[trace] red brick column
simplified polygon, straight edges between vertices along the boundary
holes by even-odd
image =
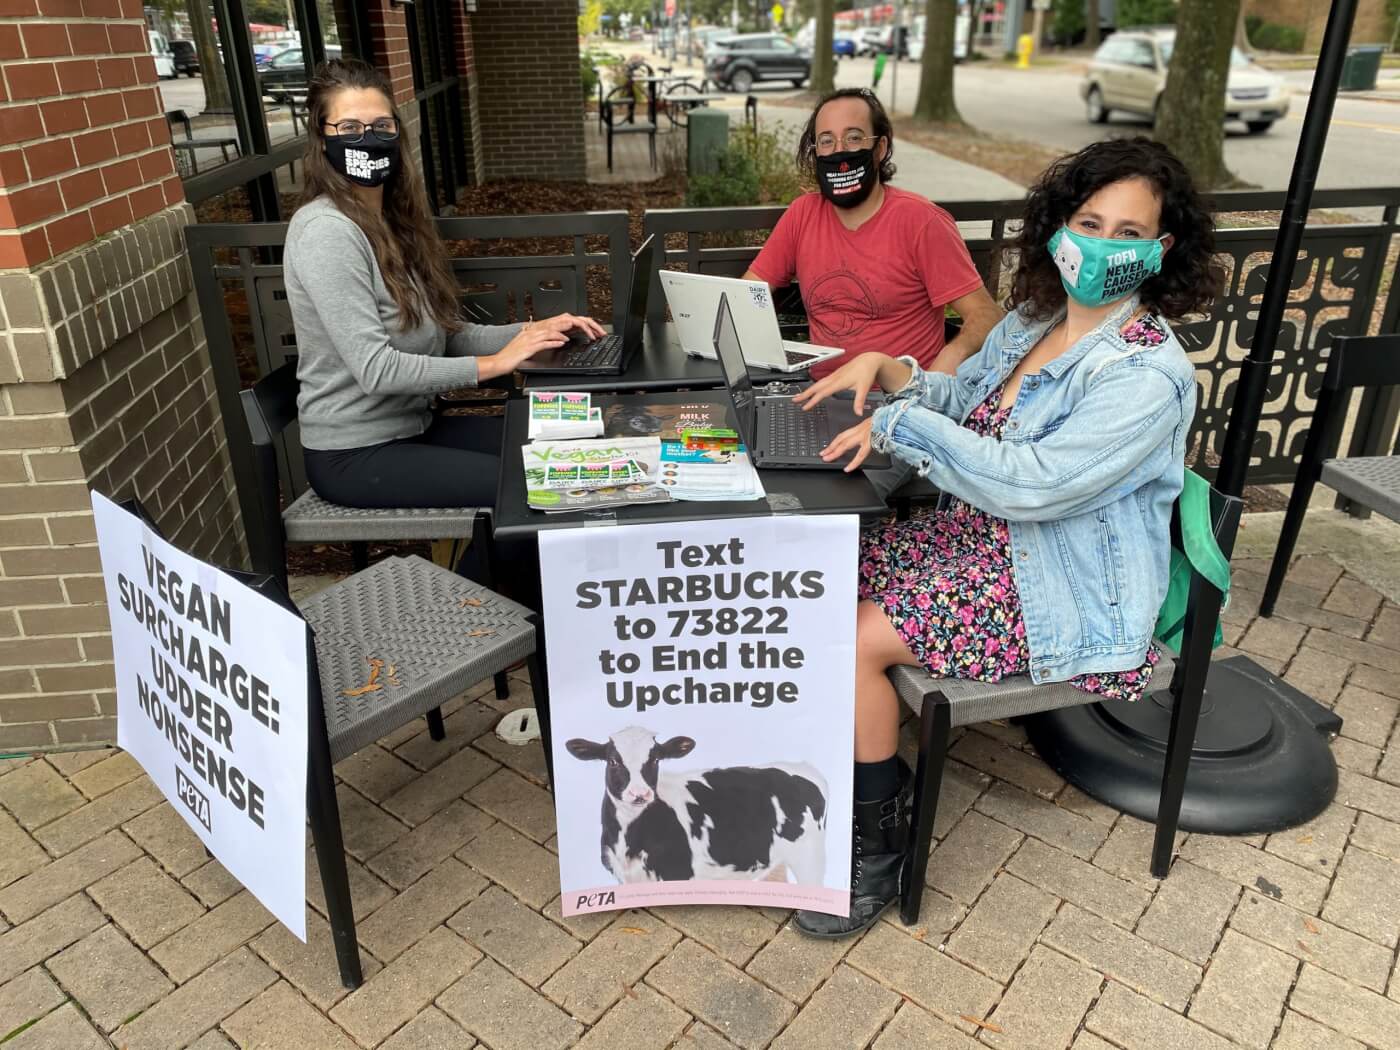
[[[369,11],[371,31],[372,64],[387,76],[390,82],[393,99],[399,110],[404,124],[405,143],[417,158],[419,150],[418,127],[419,109],[414,90],[407,24],[405,9],[400,5],[391,4],[389,0],[362,0]]]
[[[139,0],[0,0],[0,751],[111,741],[115,737],[111,645],[88,496],[90,486],[116,498],[139,496],[170,539],[202,557],[241,564],[242,539],[233,506],[231,474],[202,331],[194,306],[181,228],[193,218],[175,170]]]
[[[462,108],[461,115],[463,138],[473,182],[480,183],[485,177],[482,155],[482,146],[478,94],[478,84],[472,23],[463,6],[453,4],[453,45],[461,86]]]
[[[0,268],[32,267],[184,199],[175,172],[140,0],[0,0],[0,16],[56,15],[43,21],[0,21],[0,63],[4,68],[0,89]]]

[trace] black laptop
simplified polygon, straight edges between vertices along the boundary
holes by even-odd
[[[755,394],[728,302],[727,293],[721,293],[714,331],[714,346],[736,415],[739,433],[756,467],[774,469],[810,469],[843,470],[845,460],[826,462],[819,454],[837,435],[866,418],[855,415],[852,400],[844,398],[829,398],[810,410],[795,405],[790,396],[761,396]],[[873,453],[862,464],[863,469],[888,467],[890,461],[886,455]],[[867,397],[867,411],[873,410],[872,398]]]
[[[557,349],[537,353],[517,369],[523,374],[593,375],[622,375],[633,357],[642,348],[646,320],[648,291],[651,282],[653,237],[647,238],[632,257],[627,295],[628,309],[622,334],[613,333],[596,340],[580,337]]]

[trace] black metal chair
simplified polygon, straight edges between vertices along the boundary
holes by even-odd
[[[649,105],[648,120],[637,120],[636,115],[637,102],[634,83],[630,80],[608,92],[602,102],[602,116],[605,129],[608,172],[613,171],[613,137],[621,135],[643,134],[648,137],[651,167],[654,171],[657,166],[656,143],[657,126]],[[618,110],[625,108],[627,112],[626,120],[619,119]]]
[[[1354,503],[1400,522],[1400,436],[1390,454],[1336,458],[1353,391],[1358,388],[1380,388],[1400,386],[1400,333],[1368,337],[1338,337],[1334,339],[1277,546],[1259,610],[1261,616],[1270,617],[1283,584],[1313,490],[1319,481]]]
[[[995,684],[935,678],[920,668],[904,666],[890,669],[889,677],[901,699],[920,717],[919,750],[913,790],[913,818],[902,886],[901,919],[912,926],[918,919],[939,793],[952,728],[997,719],[1009,719],[1096,702],[1096,697],[1065,682],[1037,686],[1025,675],[1005,679]],[[1198,609],[1213,601],[1217,607],[1224,596],[1207,580],[1194,571],[1181,651],[1177,660],[1165,655],[1152,675],[1151,694],[1170,689],[1173,699],[1170,737],[1166,755],[1151,868],[1153,875],[1164,878],[1168,872],[1211,654],[1214,631],[1194,630]],[[1210,489],[1212,529],[1223,548],[1233,543],[1243,502]],[[1173,544],[1180,546],[1179,526],[1173,514]]]
[[[307,809],[342,985],[353,990],[363,982],[334,777],[334,765],[408,722],[427,715],[433,740],[444,739],[440,705],[495,672],[525,658],[537,697],[542,736],[548,742],[549,725],[532,611],[419,557],[392,557],[338,582],[297,606],[289,597],[282,574],[227,570],[231,576],[303,619],[307,626],[308,706]],[[276,520],[276,476],[263,492],[272,502],[266,516]],[[160,532],[135,500],[123,504]]]
[[[356,571],[368,566],[369,541],[422,540],[469,537],[476,550],[483,584],[493,588],[495,581],[489,508],[414,508],[372,509],[350,508],[330,503],[308,488],[280,510],[279,444],[285,431],[296,421],[298,384],[293,360],[271,372],[240,396],[253,447],[258,479],[261,517],[259,523],[266,539],[265,555],[255,555],[254,570],[277,578],[286,587],[286,543],[320,543],[351,542]],[[498,700],[509,697],[509,677],[502,668],[495,674],[495,690]],[[428,717],[435,739],[441,739],[441,717],[434,711]]]

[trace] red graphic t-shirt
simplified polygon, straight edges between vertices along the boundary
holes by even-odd
[[[876,351],[893,356],[910,355],[926,368],[944,346],[944,306],[981,286],[982,282],[953,218],[923,196],[886,185],[880,210],[854,232],[842,226],[836,207],[812,191],[798,198],[788,208],[750,268],[774,288],[798,281],[809,316],[811,342],[847,350],[844,356],[813,367],[812,374],[819,379],[861,352]]]

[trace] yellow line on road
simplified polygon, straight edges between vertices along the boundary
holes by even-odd
[[[1337,126],[1379,131],[1391,134],[1400,134],[1400,125],[1384,124],[1370,122],[1346,120],[1334,117],[1329,124]],[[1302,121],[1302,114],[1296,111],[1289,114],[1289,119]]]

